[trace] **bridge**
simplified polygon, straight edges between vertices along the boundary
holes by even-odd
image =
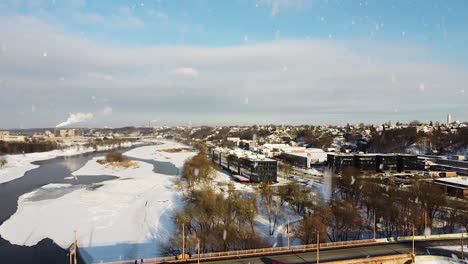
[[[464,255],[463,249],[468,241],[467,237],[468,233],[460,233],[456,234],[452,234],[421,236],[398,237],[395,241],[384,239],[374,239],[349,241],[303,245],[298,245],[286,247],[267,248],[221,252],[205,253],[175,257],[175,256],[146,259],[142,262],[155,264],[164,263],[201,263],[224,264],[231,263],[248,264],[293,263],[327,263],[331,264],[346,263],[404,263],[416,255],[429,255],[452,256],[454,253],[459,258],[463,259]],[[140,260],[125,260],[103,263],[106,264],[129,264],[140,263]],[[456,252],[441,248],[436,248],[444,246],[461,246],[462,252]]]

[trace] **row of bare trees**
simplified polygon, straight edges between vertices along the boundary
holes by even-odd
[[[210,161],[208,161],[205,152],[201,152],[185,163],[182,173],[183,182],[176,183],[184,194],[185,205],[180,209],[175,211],[173,219],[176,230],[166,242],[161,243],[160,247],[163,254],[177,256],[182,253],[182,233],[184,233],[185,245],[185,253],[190,254],[196,252],[198,239],[200,243],[200,252],[210,252],[236,250],[264,247],[269,245],[267,241],[263,239],[255,232],[254,219],[258,215],[257,194],[248,192],[242,193],[234,190],[233,184],[228,184],[225,192],[218,192],[211,186],[210,181],[215,173]]]
[[[309,186],[301,185],[294,181],[278,186],[267,183],[258,184],[255,192],[241,192],[233,188],[232,184],[228,184],[224,192],[215,191],[211,183],[214,171],[212,163],[208,161],[205,154],[202,152],[186,162],[182,174],[184,181],[177,184],[184,193],[185,206],[174,213],[174,223],[177,229],[171,238],[161,245],[161,251],[167,255],[179,255],[182,251],[182,230],[185,235],[185,252],[195,252],[198,238],[200,240],[201,252],[210,252],[267,247],[272,245],[255,230],[255,218],[261,213],[266,216],[269,224],[268,235],[273,236],[278,226],[286,221],[289,214],[293,213],[299,216],[300,220],[292,224],[291,237],[303,244],[316,243],[318,233],[321,241],[342,241],[367,238],[371,238],[375,224],[378,237],[385,237],[410,235],[414,224],[419,234],[430,228],[442,228],[446,232],[454,232],[461,226],[468,226],[468,209],[465,202],[447,199],[445,192],[438,187],[428,182],[415,180],[408,189],[386,184],[382,179],[364,175],[352,168],[346,169],[339,175],[332,175],[332,191],[329,199],[324,200]]]
[[[415,180],[409,188],[400,188],[396,186],[385,185],[381,179],[363,176],[360,172],[353,169],[346,169],[341,176],[333,175],[333,190],[330,200],[324,201],[318,196],[314,196],[310,189],[293,182],[278,188],[277,195],[282,202],[286,202],[298,214],[303,216],[293,231],[293,235],[303,243],[315,243],[315,235],[318,231],[322,240],[341,241],[367,238],[371,238],[374,227],[374,217],[378,237],[406,236],[411,234],[413,225],[419,234],[430,232],[431,229],[438,228],[438,232],[456,232],[461,226],[468,227],[468,207],[465,201],[447,199],[445,191],[429,182]]]

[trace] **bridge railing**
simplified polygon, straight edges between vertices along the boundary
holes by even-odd
[[[305,245],[296,245],[288,247],[280,247],[264,248],[232,251],[203,253],[199,256],[196,254],[192,255],[187,258],[183,259],[179,259],[174,256],[143,259],[144,263],[160,263],[173,262],[171,263],[183,262],[189,260],[193,261],[198,259],[203,260],[218,259],[236,257],[251,256],[275,253],[282,253],[307,251],[316,250],[318,245],[316,244],[307,244]],[[366,240],[360,240],[336,242],[322,243],[319,244],[320,249],[325,249],[339,247],[343,247],[359,245],[373,244],[378,243],[372,239],[368,239]],[[105,264],[130,264],[135,263],[135,260],[125,260],[121,261],[105,262]]]
[[[145,263],[151,263],[155,264],[160,263],[173,263],[191,261],[196,261],[199,257],[202,261],[206,260],[221,259],[236,257],[243,257],[281,253],[299,252],[316,250],[318,245],[320,250],[323,249],[339,248],[386,243],[386,241],[379,239],[367,239],[363,240],[358,240],[324,243],[316,244],[296,245],[288,247],[277,247],[242,250],[219,252],[203,253],[199,256],[196,254],[190,255],[184,259],[179,259],[174,256],[162,257],[143,259]],[[462,234],[458,233],[456,234],[433,235],[427,236],[415,236],[415,240],[446,239],[461,238]],[[135,263],[135,260],[126,260],[122,261],[105,262],[104,264],[131,264]],[[412,237],[398,237],[398,240],[403,241],[412,239]],[[463,236],[468,237],[468,233]]]

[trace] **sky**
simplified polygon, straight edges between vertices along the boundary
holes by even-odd
[[[281,124],[328,124],[402,122],[414,120],[443,122],[449,112],[454,120],[468,121],[468,15],[468,0],[372,0],[364,1],[342,0],[139,0],[0,0],[0,128],[67,127],[93,127],[138,125],[224,125]]]

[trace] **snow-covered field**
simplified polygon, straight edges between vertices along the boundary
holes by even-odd
[[[151,257],[158,256],[158,242],[164,239],[173,229],[171,218],[172,211],[181,205],[181,194],[175,190],[173,184],[177,176],[166,175],[153,172],[153,165],[142,161],[136,161],[139,168],[119,169],[111,168],[98,164],[95,158],[72,174],[76,177],[85,177],[89,175],[116,175],[118,179],[103,182],[98,184],[93,188],[83,186],[75,188],[65,184],[47,185],[30,193],[22,195],[19,200],[17,212],[0,227],[0,233],[6,240],[19,245],[34,245],[45,237],[49,237],[62,247],[67,248],[72,243],[73,231],[77,231],[78,245],[87,262],[92,262]],[[126,152],[123,154],[132,157],[173,163],[176,167],[181,168],[185,160],[196,154],[192,152],[168,153],[157,150],[187,146],[166,140],[163,144],[155,146],[143,146]],[[59,193],[54,199],[38,199],[44,192]]]
[[[458,264],[465,263],[467,262],[463,262],[455,257],[453,258],[444,257],[434,256],[416,256],[415,259],[415,263],[418,264]]]
[[[32,164],[32,162],[50,159],[55,158],[61,156],[70,156],[95,151],[95,148],[86,148],[80,145],[76,145],[62,150],[55,150],[46,152],[42,152],[23,154],[7,155],[3,156],[8,162],[4,167],[0,168],[0,184],[3,183],[8,182],[21,177],[28,171],[38,167],[37,165]],[[97,150],[100,151],[116,148],[118,146],[99,146]],[[123,147],[130,147],[135,144],[143,144],[140,142],[136,142],[134,143],[128,142],[121,145]]]

